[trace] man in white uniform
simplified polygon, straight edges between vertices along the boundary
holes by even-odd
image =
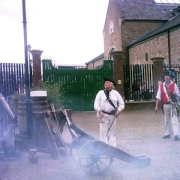
[[[167,71],[165,74],[164,78],[165,82],[161,83],[159,86],[156,97],[156,102],[155,111],[159,110],[158,109],[158,106],[160,101],[162,102],[165,124],[165,135],[163,136],[163,140],[164,139],[170,138],[171,134],[174,135],[174,139],[175,141],[179,141],[180,140],[179,135],[179,128],[178,117],[178,113],[173,101],[173,96],[179,93],[179,90],[176,84],[170,79],[174,77],[171,71]]]
[[[104,90],[100,90],[97,94],[94,103],[94,109],[96,110],[98,119],[99,119],[100,125],[100,140],[108,144],[109,145],[117,147],[116,146],[116,120],[122,110],[124,109],[125,105],[123,100],[121,96],[117,91],[113,89],[116,84],[113,80],[108,78],[104,78],[105,83],[104,85],[105,89]]]

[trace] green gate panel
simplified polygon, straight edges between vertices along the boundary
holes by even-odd
[[[111,60],[104,60],[104,62],[103,66],[99,69],[94,70],[82,69],[58,69],[53,66],[51,60],[43,60],[43,81],[47,81],[53,83],[57,82],[62,86],[64,91],[65,91],[67,101],[64,105],[65,107],[73,110],[74,111],[93,111],[94,109],[94,100],[97,93],[100,89],[104,89],[104,77],[114,78],[113,77],[113,61]]]

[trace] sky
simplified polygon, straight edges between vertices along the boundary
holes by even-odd
[[[41,58],[44,59],[52,59],[53,64],[72,65],[83,65],[104,52],[103,37],[103,29],[109,0],[26,0],[27,41],[27,44],[31,45],[32,50],[34,49],[43,51]],[[0,32],[0,63],[25,63],[24,52],[23,25],[22,4],[22,0],[0,0],[0,21],[1,25]]]

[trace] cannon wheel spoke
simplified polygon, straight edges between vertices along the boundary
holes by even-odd
[[[78,162],[83,170],[89,174],[92,175],[99,175],[104,173],[111,165],[113,161],[113,157],[110,154],[110,147],[106,144],[100,141],[92,140],[83,145],[80,149],[78,155]]]

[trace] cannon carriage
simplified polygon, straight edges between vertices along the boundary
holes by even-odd
[[[91,175],[98,175],[102,174],[107,171],[112,164],[113,163],[113,159],[119,159],[123,161],[134,165],[137,167],[146,167],[150,165],[150,158],[146,158],[145,156],[135,157],[123,151],[118,148],[111,146],[110,146],[103,142],[95,139],[83,131],[73,124],[70,128],[74,130],[77,134],[78,135],[73,141],[70,147],[70,154],[74,161],[79,164],[84,171]]]

